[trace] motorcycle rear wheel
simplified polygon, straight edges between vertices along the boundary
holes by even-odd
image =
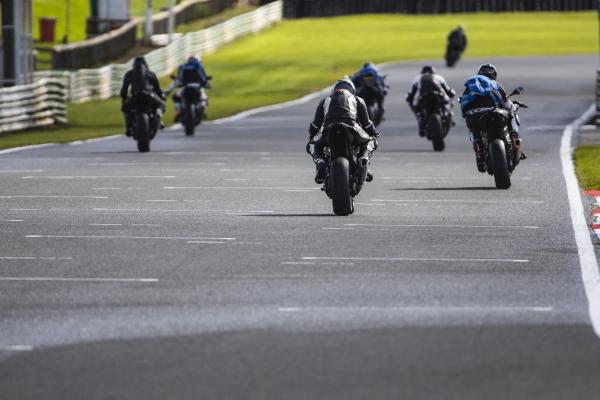
[[[428,122],[428,137],[432,142],[434,151],[443,151],[445,148],[443,129],[441,115],[437,114],[430,114]]]
[[[194,135],[196,117],[195,116],[195,109],[192,105],[186,104],[184,111],[183,119],[183,123],[185,131],[186,136],[190,136]]]
[[[505,144],[501,139],[495,139],[489,146],[489,150],[493,172],[496,188],[501,189],[506,189],[510,188],[511,184],[510,174],[508,166]]]
[[[350,187],[349,180],[350,176],[349,165],[349,161],[344,157],[338,157],[331,163],[330,172],[330,184],[333,209],[334,213],[339,216],[346,216],[353,213],[354,209],[353,204],[353,199],[350,193]]]
[[[139,152],[146,152],[150,151],[150,129],[149,118],[148,114],[144,113],[139,113],[136,117],[136,133],[137,147]]]

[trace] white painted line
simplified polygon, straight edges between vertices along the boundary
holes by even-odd
[[[89,139],[73,141],[72,142],[68,142],[67,145],[74,146],[89,143],[93,143],[105,141],[117,138],[123,137],[123,135],[119,134],[115,134],[117,135],[113,135],[102,137]]]
[[[48,261],[48,260],[52,261],[59,260],[71,260],[74,258],[70,257],[45,257],[25,256],[0,256],[0,260],[13,260],[17,261],[32,260],[44,260]]]
[[[458,199],[373,199],[370,201],[376,202],[409,203],[421,203],[425,202],[430,203],[434,203],[438,202],[443,203],[470,203],[493,204],[512,204],[516,203],[521,204],[544,204],[544,201],[522,200],[480,200]]]
[[[34,208],[30,209],[24,209],[26,208],[21,209],[17,208],[12,208],[14,209],[10,209],[10,211],[40,211],[42,210],[38,208],[32,209]]]
[[[395,261],[440,262],[486,262],[509,263],[528,263],[529,259],[505,259],[477,258],[427,258],[405,257],[317,257],[312,256],[308,257],[301,257],[302,260],[327,260],[362,261]]]
[[[103,235],[26,235],[25,238],[33,238],[76,239],[121,239],[144,240],[181,240],[190,241],[194,240],[225,241],[235,241],[237,238],[225,237],[177,237],[155,236],[121,236],[117,235],[113,236]]]
[[[478,225],[456,224],[376,224],[348,223],[344,226],[359,227],[400,227],[423,228],[462,228],[485,229],[539,229],[539,226],[529,226],[507,225]],[[333,228],[322,228],[325,229],[335,229]],[[335,228],[338,229],[345,229],[343,228]]]
[[[227,181],[249,181],[249,179],[247,178],[225,178],[222,180]]]
[[[562,125],[547,125],[545,126],[534,126],[526,127],[527,132],[528,131],[539,131],[558,130],[564,130],[564,126]]]
[[[47,281],[70,282],[113,282],[117,283],[124,282],[137,282],[150,283],[159,282],[159,279],[153,278],[140,278],[142,279],[134,278],[81,278],[83,277],[75,278],[51,277],[0,277],[0,281]]]
[[[51,198],[66,199],[70,198],[79,199],[108,199],[108,196],[91,196],[69,195],[10,195],[8,196],[0,196],[0,199],[8,199],[31,198]]]
[[[2,219],[4,220],[0,220],[2,222],[24,222],[24,220],[18,219]]]
[[[571,219],[578,251],[581,274],[589,306],[590,319],[595,334],[600,338],[600,274],[596,257],[585,215],[579,185],[575,173],[572,157],[572,150],[571,145],[573,133],[577,131],[579,127],[595,114],[595,105],[592,105],[584,114],[564,129],[561,141],[560,153],[563,172],[565,179],[569,202]]]
[[[189,213],[223,213],[232,215],[253,213],[258,214],[267,214],[275,212],[270,210],[266,211],[260,210],[256,211],[250,210],[228,210],[206,209],[139,209],[135,208],[129,209],[121,209],[99,208],[93,208],[92,211],[96,211],[107,212],[105,211],[114,212],[165,212],[174,213],[178,212]]]
[[[190,162],[174,161],[162,161],[158,162],[113,162],[91,163],[86,164],[89,166],[145,166],[168,165],[226,165],[225,163],[217,162],[198,162],[194,161]]]
[[[48,143],[46,144],[30,145],[18,147],[2,150],[0,150],[0,155],[5,154],[13,153],[23,151],[37,149],[56,145],[58,144],[54,143]]]
[[[188,244],[228,244],[232,242],[213,241],[187,241]]]
[[[92,190],[121,190],[121,188],[115,187],[108,187],[104,188],[100,187],[94,187],[96,188],[92,188]]]
[[[354,228],[350,227],[323,227],[322,230],[354,230]]]
[[[40,169],[38,170],[33,169],[29,170],[24,169],[20,170],[0,170],[0,173],[36,173],[43,172],[45,171]]]
[[[295,191],[300,190],[305,190],[310,191],[317,190],[321,190],[321,187],[313,188],[305,188],[283,187],[270,187],[248,186],[206,186],[184,187],[171,187],[167,186],[162,189],[171,190],[188,190],[192,189],[211,190],[291,190]]]
[[[1,346],[0,344],[0,351],[17,351],[15,352],[24,351],[32,351],[34,350],[34,346],[30,345],[19,345]]]
[[[151,200],[146,200],[146,202],[176,202],[179,200],[174,200],[170,199],[172,200],[164,199],[149,199]]]
[[[22,179],[36,179],[43,180],[41,179],[56,180],[89,179],[173,179],[177,177],[172,175],[160,176],[128,176],[118,175],[116,176],[23,176]]]
[[[121,226],[124,224],[118,223],[90,223],[89,226]]]
[[[291,190],[284,190],[284,192],[313,192],[316,190],[312,189],[295,189]]]
[[[288,265],[314,265],[317,263],[313,262],[310,262],[306,261],[302,262],[298,261],[291,261],[289,262],[282,262],[279,264]]]
[[[399,312],[475,312],[479,313],[492,312],[535,312],[546,313],[553,312],[553,307],[528,306],[520,307],[516,306],[512,307],[508,307],[462,306],[442,306],[438,307],[416,306],[352,306],[330,307],[299,307],[289,306],[287,307],[279,307],[277,311],[284,312],[311,312],[326,311],[337,312],[341,311],[352,312],[371,312],[376,311]]]

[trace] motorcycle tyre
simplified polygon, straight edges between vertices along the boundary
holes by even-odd
[[[510,174],[508,164],[505,145],[501,139],[495,139],[489,146],[489,155],[490,155],[493,172],[496,188],[501,189],[506,189],[510,188],[511,184]]]
[[[149,118],[148,114],[144,113],[139,113],[136,117],[136,132],[135,136],[137,141],[137,147],[139,152],[150,152],[150,127]]]
[[[428,132],[427,136],[432,142],[433,147],[434,151],[443,151],[445,148],[443,129],[441,115],[437,114],[430,114],[427,127]]]
[[[333,210],[336,216],[346,216],[353,213],[354,209],[353,203],[353,199],[350,193],[350,180],[349,161],[344,157],[338,157],[331,163],[330,172],[330,185]]]
[[[194,135],[195,125],[195,119],[196,119],[194,106],[190,105],[186,105],[184,112],[183,119],[183,123],[185,131],[185,136],[190,136]]]

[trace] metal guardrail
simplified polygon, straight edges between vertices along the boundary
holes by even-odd
[[[282,20],[283,14],[282,0],[278,0],[248,13],[230,19],[222,23],[200,31],[186,34],[175,40],[171,44],[146,54],[146,58],[151,70],[160,76],[168,75],[172,71],[191,54],[196,53],[202,54],[213,51],[225,44],[245,35],[257,32],[270,26],[277,22]],[[83,69],[75,71],[40,71],[35,73],[36,79],[50,78],[63,80],[68,101],[81,102],[106,99],[118,95],[124,74],[131,68],[131,62],[121,64],[114,64],[96,69]]]
[[[50,79],[37,80],[32,84],[0,89],[0,133],[22,130],[35,127],[39,127],[53,125],[59,123],[66,123],[66,92],[63,79]]]

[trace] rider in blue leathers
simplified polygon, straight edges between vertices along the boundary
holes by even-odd
[[[476,156],[477,167],[480,172],[486,172],[486,166],[481,132],[482,128],[479,121],[478,109],[492,107],[500,107],[508,110],[511,114],[511,119],[509,127],[509,132],[513,143],[520,138],[519,131],[519,122],[516,113],[517,108],[508,98],[505,90],[501,84],[496,81],[497,77],[497,70],[492,64],[485,64],[479,67],[477,75],[470,77],[465,84],[465,90],[460,100],[462,113],[470,133],[471,139]],[[523,152],[521,157],[526,158]]]
[[[200,85],[201,89],[201,101],[207,101],[207,96],[204,90],[209,84],[209,78],[202,63],[199,55],[191,55],[188,59],[186,63],[179,66],[177,75],[173,82],[165,91],[165,95],[167,95],[177,88],[180,88],[188,84],[195,83]],[[173,96],[176,110],[175,121],[178,121],[181,113],[181,92],[177,90]]]
[[[366,62],[361,69],[354,74],[351,79],[354,85],[358,90],[363,83],[364,79],[368,76],[373,76],[376,82],[378,88],[379,94],[377,101],[380,108],[384,113],[384,99],[388,91],[388,87],[383,77],[379,73],[376,68],[374,64],[370,62]]]

